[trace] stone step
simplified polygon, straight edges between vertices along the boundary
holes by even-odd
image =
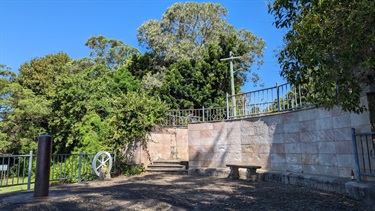
[[[167,164],[180,164],[185,161],[175,160],[157,160],[152,162],[154,163],[152,164],[162,164],[160,163]]]
[[[149,172],[169,173],[187,174],[188,172],[188,163],[187,161],[173,160],[157,160],[147,166],[146,171]]]
[[[156,169],[148,169],[145,171],[152,172],[156,172],[171,173],[186,173],[187,175],[188,171],[189,170],[183,169],[165,169],[160,168]]]
[[[185,165],[178,164],[174,164],[158,163],[154,163],[149,165],[148,164],[148,168],[154,168],[152,169],[159,168],[166,168],[164,169],[173,168],[184,168],[185,170]]]

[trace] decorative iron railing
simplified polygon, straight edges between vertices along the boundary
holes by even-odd
[[[360,133],[356,133],[355,129],[353,127],[352,130],[352,143],[354,151],[356,178],[357,181],[361,181],[361,177],[365,176],[370,177],[375,177],[375,132]]]

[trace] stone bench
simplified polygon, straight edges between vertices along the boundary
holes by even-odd
[[[252,165],[238,164],[228,164],[225,166],[230,167],[230,171],[231,170],[229,175],[228,178],[233,179],[239,179],[239,168],[246,168],[247,170],[246,179],[249,180],[255,181],[257,179],[257,175],[256,170],[262,168],[261,166]]]

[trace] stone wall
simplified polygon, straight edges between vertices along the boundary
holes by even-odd
[[[308,109],[281,114],[238,120],[209,123],[189,124],[188,129],[188,148],[190,169],[221,168],[230,163],[253,164],[260,165],[266,170],[271,170],[297,172],[343,177],[350,177],[350,171],[355,168],[351,137],[351,128],[355,128],[359,132],[367,132],[371,130],[371,126],[368,113],[356,114],[343,112],[337,109],[329,111],[318,109]]]
[[[133,161],[138,164],[142,163],[147,166],[150,163],[156,160],[175,160],[188,161],[188,132],[187,128],[164,128],[158,131],[155,131],[150,134],[153,141],[148,143],[147,149],[142,149],[139,147],[135,147],[133,154]]]

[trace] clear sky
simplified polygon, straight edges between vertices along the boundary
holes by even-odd
[[[42,57],[48,54],[62,51],[68,54],[71,58],[76,59],[89,56],[89,50],[84,44],[89,37],[101,35],[123,41],[127,44],[142,50],[136,38],[137,28],[150,19],[160,20],[167,8],[177,2],[186,2],[173,0],[34,0],[0,0],[0,64],[5,64],[16,72],[22,64],[36,57]],[[266,0],[227,0],[217,1],[213,0],[209,2],[221,3],[228,11],[227,21],[238,29],[245,28],[251,31],[257,36],[263,38],[266,42],[267,48],[264,54],[264,63],[258,71],[256,67],[252,68],[262,77],[260,83],[264,83],[265,87],[275,86],[276,82],[282,83],[286,81],[279,76],[280,69],[274,51],[281,45],[284,32],[275,28],[272,23],[274,18],[267,13]],[[254,88],[251,82],[241,88],[245,92],[260,88]],[[207,2],[209,1],[194,1],[198,2]]]

